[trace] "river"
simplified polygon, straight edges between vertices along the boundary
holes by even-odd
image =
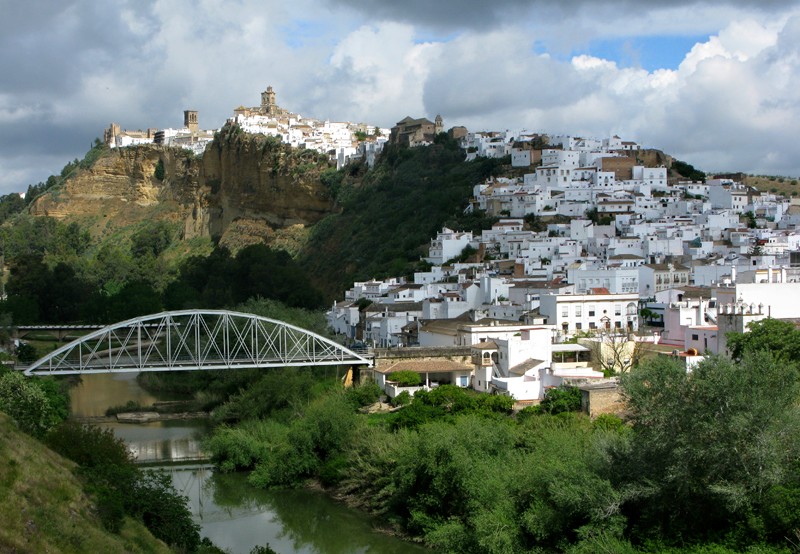
[[[180,464],[184,461],[202,459],[201,438],[210,428],[206,420],[174,420],[141,424],[101,423],[127,443],[132,452],[150,467],[169,471],[177,490],[187,497],[194,519],[201,527],[201,535],[209,538],[217,545],[234,554],[249,553],[254,546],[268,544],[279,554],[423,554],[431,551],[379,531],[381,522],[362,512],[350,509],[321,492],[310,490],[265,491],[248,486],[245,474],[218,475],[207,463]],[[83,376],[81,384],[71,390],[72,412],[76,417],[95,417],[104,415],[106,408],[125,404],[132,400],[146,406],[154,401],[172,399],[154,396],[140,388],[133,374],[98,374]]]

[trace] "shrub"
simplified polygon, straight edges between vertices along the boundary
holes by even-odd
[[[410,404],[412,400],[411,394],[407,391],[403,391],[392,399],[392,406],[404,406]]]
[[[166,174],[163,160],[159,159],[155,166],[154,173],[154,178],[162,182]]]
[[[477,411],[487,414],[500,414],[511,415],[515,401],[513,397],[505,395],[486,394],[477,396]]]
[[[211,436],[204,442],[204,446],[211,454],[211,459],[222,472],[228,472],[253,469],[257,464],[266,459],[275,444],[281,444],[285,439],[288,427],[277,422],[265,421],[248,421],[234,428],[224,425],[217,428]]]
[[[621,432],[627,429],[622,419],[614,414],[600,414],[593,422],[593,427],[599,430]]]
[[[193,522],[191,513],[187,507],[185,497],[179,495],[172,485],[170,476],[166,473],[161,471],[144,471],[136,482],[131,492],[130,503],[130,512],[141,520],[154,536],[162,540],[179,552],[195,552],[200,545],[199,525]]]
[[[70,416],[70,408],[69,385],[66,380],[53,377],[38,377],[32,381],[37,386],[43,391],[54,413],[57,424],[64,421]]]
[[[22,430],[34,436],[41,437],[51,428],[58,423],[58,417],[43,390],[22,374],[17,372],[13,372],[0,376],[0,409],[14,419]]]
[[[179,551],[194,552],[200,545],[199,527],[193,523],[185,498],[177,494],[167,474],[142,471],[134,464],[127,447],[121,439],[116,438],[110,429],[103,429],[70,421],[61,425],[48,434],[46,440],[52,449],[78,464],[78,472],[85,482],[88,491],[94,495],[99,515],[105,528],[113,532],[120,531],[125,513],[129,514],[141,520],[155,536]]]
[[[379,400],[383,392],[379,385],[373,382],[369,382],[356,386],[352,387],[346,391],[345,396],[348,401],[354,408],[358,408],[372,404],[373,404]]]
[[[338,462],[331,462],[346,451],[359,428],[359,420],[345,396],[338,390],[315,400],[308,408],[302,417],[292,422],[284,439],[277,443],[273,443],[264,458],[256,467],[249,480],[254,485],[264,487],[295,485],[310,477],[319,476],[321,468],[325,468],[327,478],[333,480],[332,475],[340,469]]]
[[[24,363],[29,364],[36,361],[39,357],[37,349],[33,346],[28,343],[20,342],[19,346],[16,347],[15,352],[18,361]]]
[[[566,412],[573,412],[580,411],[581,407],[581,392],[577,387],[565,386],[550,389],[545,393],[545,397],[540,404],[540,408],[543,413],[556,414]]]
[[[93,468],[108,465],[119,467],[132,466],[132,460],[131,455],[123,440],[116,437],[111,429],[104,429],[94,426],[81,424],[74,421],[66,421],[51,431],[46,438],[48,446],[63,456],[73,461],[83,468]]]
[[[405,387],[419,386],[422,382],[421,376],[419,373],[412,371],[399,371],[391,374],[391,380],[397,383],[398,386]]]

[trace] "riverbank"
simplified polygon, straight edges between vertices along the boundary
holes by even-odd
[[[155,552],[168,554],[172,551],[148,531],[143,524],[131,517],[124,517],[119,533],[112,533],[103,528],[97,505],[74,474],[74,465],[21,431],[6,415],[0,413],[0,513],[3,523],[0,527],[0,552]]]

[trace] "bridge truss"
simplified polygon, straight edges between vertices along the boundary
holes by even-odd
[[[128,320],[99,329],[69,343],[37,361],[25,370],[25,375],[57,375],[126,372],[230,369],[237,368],[334,365],[374,365],[372,360],[320,335],[284,322],[250,314],[220,310],[182,310],[145,316]]]

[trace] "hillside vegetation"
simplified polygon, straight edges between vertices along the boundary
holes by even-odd
[[[406,148],[388,144],[372,169],[362,162],[352,163],[338,171],[319,153],[292,148],[264,135],[250,135],[227,125],[200,158],[183,150],[152,145],[111,150],[97,143],[82,160],[70,162],[59,175],[31,187],[25,202],[15,195],[0,197],[0,227],[7,264],[12,271],[9,304],[0,311],[12,312],[14,323],[33,322],[111,321],[163,308],[226,306],[244,301],[252,290],[230,290],[222,262],[257,244],[286,252],[260,279],[265,285],[256,293],[270,298],[269,274],[306,275],[309,280],[291,278],[274,298],[296,306],[312,307],[319,299],[326,305],[356,280],[410,275],[428,267],[421,261],[431,240],[442,227],[475,232],[488,228],[495,220],[482,214],[463,214],[476,185],[491,176],[521,175],[521,168],[511,168],[507,160],[480,158],[469,163],[456,142],[442,133],[431,146]],[[656,149],[638,152],[637,162],[648,166],[667,165],[670,179],[703,180],[705,173]],[[796,179],[747,177],[748,184],[789,194],[796,193]],[[40,308],[48,295],[73,299],[54,314]],[[47,274],[52,282],[14,284],[15,277]],[[195,278],[187,288],[186,277],[200,268],[210,278],[204,283]],[[148,301],[127,302],[136,296]]]
[[[374,382],[344,391],[334,386],[310,396],[299,375],[264,374],[245,391],[230,396],[221,408],[230,424],[217,427],[205,446],[221,471],[251,470],[248,480],[255,487],[301,486],[311,479],[438,552],[481,554],[596,554],[684,554],[789,554],[796,551],[800,532],[800,373],[797,365],[800,334],[790,323],[767,319],[753,326],[750,333],[731,336],[736,361],[712,356],[689,373],[675,360],[665,357],[652,358],[621,378],[621,388],[627,407],[625,421],[607,414],[592,420],[580,413],[580,392],[567,388],[549,390],[542,403],[511,414],[513,399],[444,385],[393,402],[403,408],[391,413],[364,415],[357,408],[374,403],[382,392]],[[270,405],[258,404],[270,394]]]
[[[171,552],[164,543],[154,538],[142,524],[130,518],[126,518],[118,535],[104,530],[94,504],[86,495],[73,472],[75,465],[56,454],[34,439],[20,431],[8,416],[0,412],[0,537],[0,551],[27,553],[55,552],[96,553]]]
[[[336,197],[341,212],[330,216],[313,226],[309,240],[298,259],[301,266],[307,269],[310,278],[331,297],[336,297],[355,280],[410,274],[416,267],[420,257],[426,254],[430,239],[445,225],[454,229],[478,231],[491,225],[491,221],[479,216],[470,216],[463,213],[472,194],[473,186],[505,169],[504,160],[482,158],[469,162],[464,161],[465,155],[456,142],[443,134],[438,136],[435,144],[411,149],[388,145],[374,167],[368,171],[358,166],[347,167],[344,171],[324,175],[323,179]]]

